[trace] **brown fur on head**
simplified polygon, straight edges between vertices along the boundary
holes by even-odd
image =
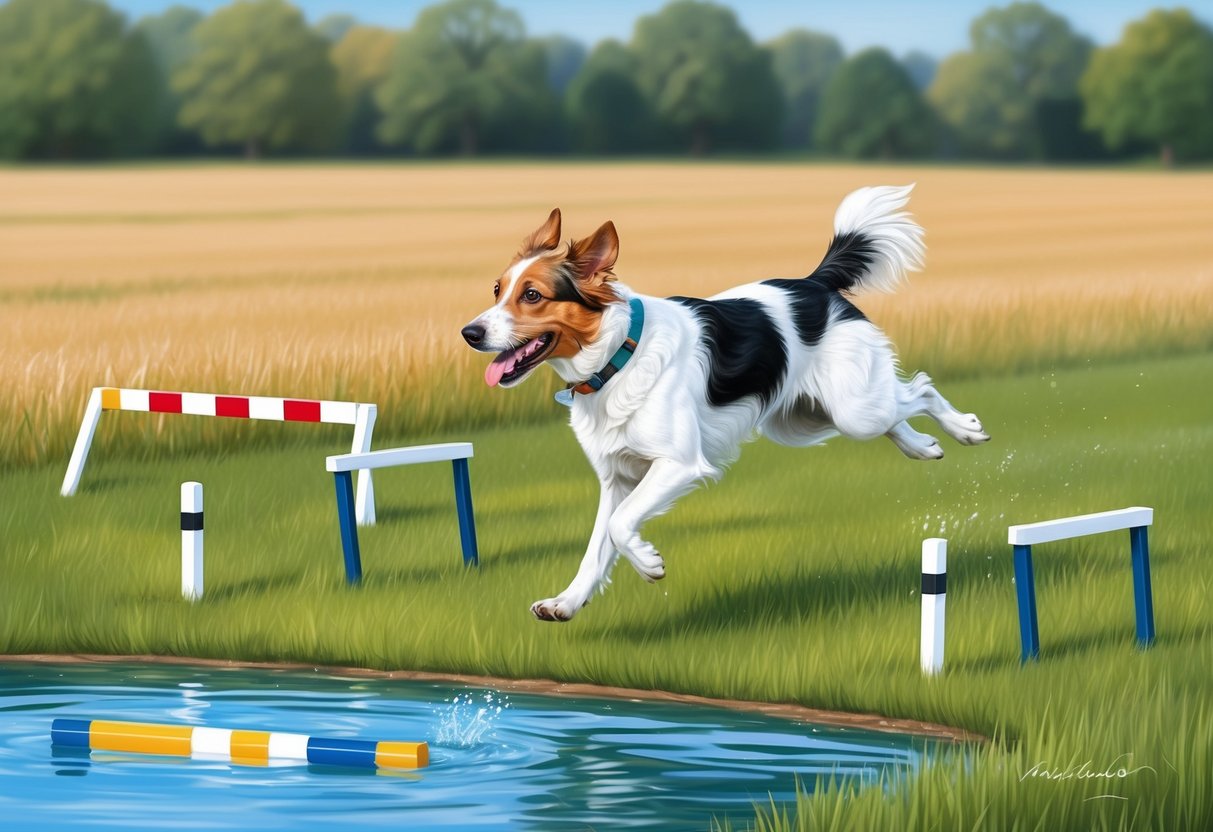
[[[495,305],[462,330],[465,338],[477,350],[502,352],[486,371],[486,381],[491,385],[513,386],[549,357],[570,358],[597,338],[603,312],[610,303],[620,300],[611,282],[620,244],[613,222],[606,222],[590,236],[569,242],[563,251],[559,250],[562,214],[555,208],[545,222],[524,240],[518,253],[494,285]]]

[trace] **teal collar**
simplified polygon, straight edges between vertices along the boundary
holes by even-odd
[[[633,297],[629,303],[631,312],[630,327],[624,342],[602,369],[592,375],[584,382],[569,385],[566,389],[558,392],[555,397],[558,402],[571,407],[574,393],[589,395],[599,390],[620,370],[627,364],[637,347],[643,331],[645,315],[644,306],[640,299]]]

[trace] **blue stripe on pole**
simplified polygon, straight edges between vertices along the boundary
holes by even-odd
[[[85,720],[66,718],[57,718],[52,721],[51,735],[52,745],[90,748],[90,734],[91,720]]]
[[[368,740],[335,738],[314,738],[308,738],[307,751],[307,759],[310,764],[325,765],[363,767],[376,767],[376,758],[377,742]]]

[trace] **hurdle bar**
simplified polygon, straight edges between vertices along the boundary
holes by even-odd
[[[371,452],[329,456],[326,460],[326,470],[334,474],[338,514],[347,580],[351,584],[357,584],[363,578],[357,528],[352,516],[353,493],[351,471],[363,472],[373,469],[442,461],[452,461],[456,504],[464,566],[478,566],[478,553],[468,466],[468,461],[473,455],[472,443],[462,442],[385,449]]]
[[[96,387],[91,391],[81,426],[61,488],[62,496],[73,496],[77,491],[101,414],[106,411],[126,411],[179,414],[277,421],[345,424],[354,426],[352,453],[369,452],[377,411],[376,405],[367,403],[158,391],[105,387]],[[362,471],[358,477],[356,511],[358,525],[375,525],[375,512],[373,483],[369,471]]]
[[[1012,526],[1008,530],[1008,541],[1013,547],[1015,577],[1017,590],[1021,643],[1021,662],[1039,659],[1039,637],[1032,551],[1033,545],[1077,537],[1128,529],[1130,536],[1137,641],[1142,648],[1150,647],[1155,637],[1155,632],[1147,534],[1147,528],[1153,523],[1153,509],[1148,507],[1133,507],[1124,509]]]
[[[279,761],[366,768],[412,769],[427,767],[429,760],[427,742],[375,741],[346,738],[318,738],[299,734],[179,725],[57,718],[52,721],[51,736],[52,745],[101,751],[150,754],[227,761],[243,765],[267,765],[272,761]]]

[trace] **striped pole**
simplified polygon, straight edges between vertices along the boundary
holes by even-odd
[[[129,753],[139,753],[224,760],[243,765],[266,765],[271,761],[291,761],[310,764],[370,768],[415,769],[428,766],[428,745],[424,742],[374,741],[345,738],[318,738],[299,734],[160,724],[57,718],[52,722],[51,737],[52,745]]]
[[[196,482],[186,482],[181,485],[181,532],[182,552],[181,556],[182,578],[182,593],[184,598],[191,601],[201,598],[203,593],[203,486]]]
[[[367,403],[179,392],[170,392],[120,388],[99,387],[92,390],[61,488],[62,496],[73,496],[77,491],[101,414],[106,411],[126,411],[180,414],[279,421],[342,424],[354,426],[352,453],[370,452],[372,434],[377,414],[377,405]],[[360,471],[358,480],[356,514],[359,525],[375,525],[373,482],[369,471]]]
[[[931,676],[938,673],[943,669],[946,589],[946,560],[947,540],[939,538],[930,538],[922,542],[922,582],[921,586],[922,602],[921,627],[921,665],[923,673]]]

